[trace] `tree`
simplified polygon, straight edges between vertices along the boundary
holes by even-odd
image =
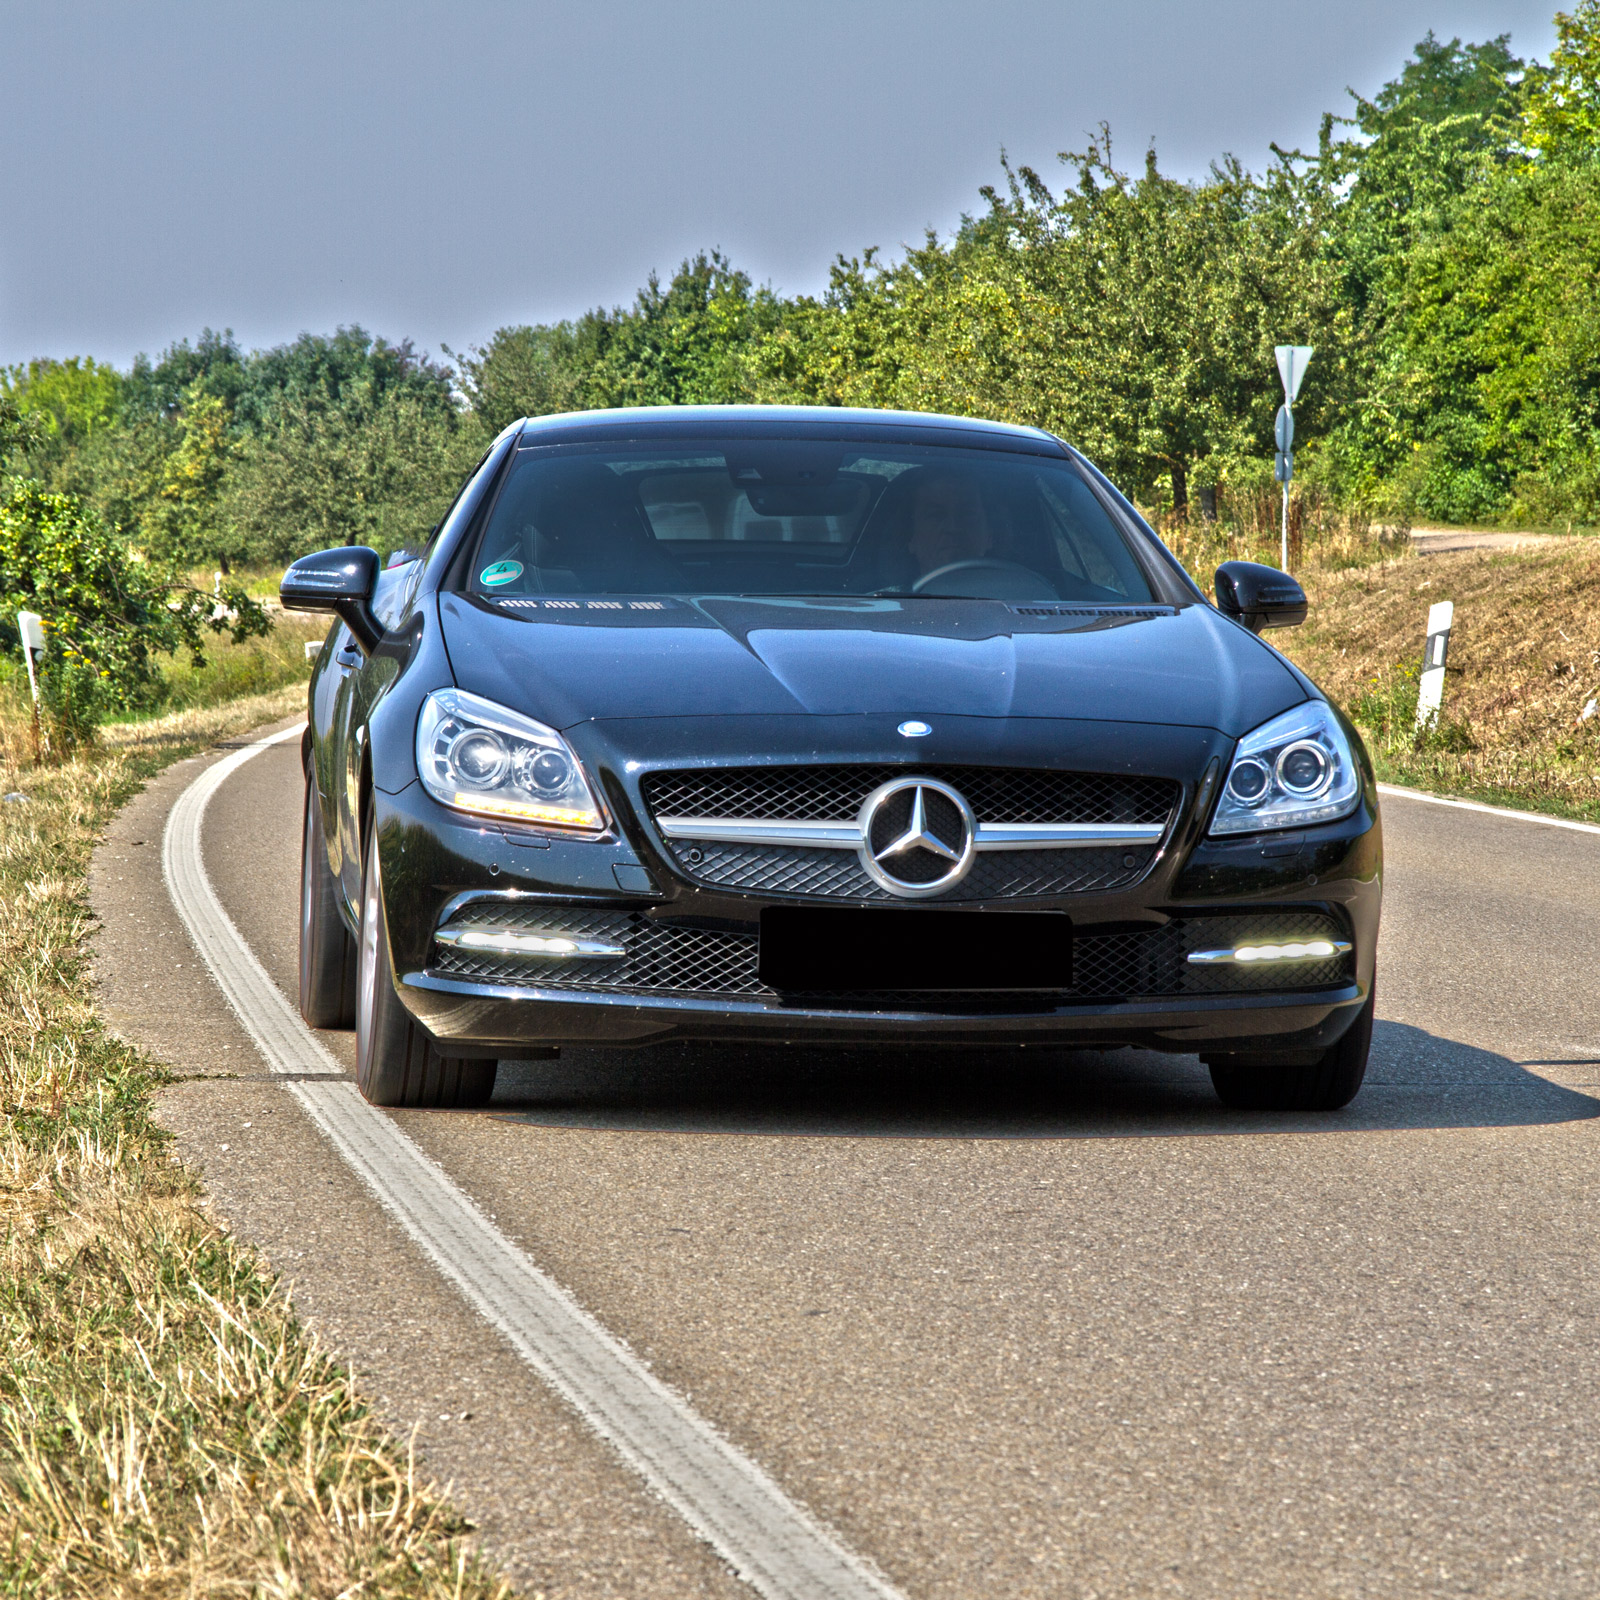
[[[48,668],[63,676],[76,727],[81,731],[94,704],[136,708],[157,702],[161,692],[152,657],[185,648],[201,661],[206,634],[229,634],[236,640],[268,631],[270,624],[262,608],[241,592],[225,588],[221,595],[196,589],[154,564],[137,561],[95,512],[71,496],[50,492],[37,482],[16,480],[0,506],[0,616],[9,626],[14,649],[16,612],[27,609],[41,614],[50,633]]]
[[[1528,147],[1547,160],[1591,161],[1600,158],[1600,0],[1580,0],[1573,13],[1558,12],[1555,17],[1558,41],[1547,66],[1535,66],[1529,73],[1525,134]]]
[[[518,418],[580,409],[592,352],[585,352],[572,322],[550,325],[501,327],[483,347],[473,347],[460,357],[447,350],[457,362],[460,385],[474,417],[487,439]]]
[[[392,390],[380,396],[361,385],[345,389],[337,406],[314,394],[285,394],[274,407],[264,428],[242,440],[236,462],[230,466],[219,507],[232,559],[284,562],[312,550],[348,544],[370,544],[381,552],[422,543],[480,453],[479,441],[416,394]]]
[[[139,536],[147,552],[159,559],[186,565],[217,563],[225,573],[237,548],[221,515],[219,503],[227,469],[239,450],[230,433],[231,414],[224,400],[206,391],[202,377],[189,386],[182,411],[173,423],[174,446],[160,457],[139,523]]]

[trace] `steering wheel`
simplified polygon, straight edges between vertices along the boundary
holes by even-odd
[[[946,564],[922,576],[911,585],[911,594],[927,593],[934,583],[956,573],[967,572],[993,573],[1002,579],[1002,589],[1009,578],[1013,587],[1017,580],[1023,580],[1030,591],[1026,594],[1004,593],[978,596],[984,598],[1024,600],[1053,600],[1058,598],[1052,584],[1041,575],[1017,562],[990,558],[960,560]]]

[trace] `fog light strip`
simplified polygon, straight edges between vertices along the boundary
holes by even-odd
[[[1256,964],[1319,961],[1350,952],[1352,947],[1350,941],[1316,938],[1298,942],[1247,944],[1225,949],[1203,950],[1189,953],[1186,960],[1191,964]]]
[[[435,941],[444,946],[499,954],[549,958],[621,958],[627,955],[625,947],[614,942],[552,932],[535,932],[490,928],[445,928],[435,931]]]

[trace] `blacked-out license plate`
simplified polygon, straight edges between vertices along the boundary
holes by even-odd
[[[858,991],[869,990],[990,991],[1062,990],[1071,986],[1072,928],[1067,914],[1051,912],[990,912],[937,909],[768,907],[760,917],[759,975],[762,982],[780,991]]]

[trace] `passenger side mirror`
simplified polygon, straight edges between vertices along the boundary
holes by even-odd
[[[1229,561],[1218,567],[1214,579],[1218,609],[1258,635],[1263,629],[1298,625],[1306,619],[1308,603],[1304,590],[1290,575],[1270,566],[1246,561]]]
[[[369,547],[344,547],[315,553],[296,561],[285,573],[280,585],[280,598],[285,610],[336,613],[349,629],[363,653],[370,656],[382,639],[385,631],[371,607],[380,569],[380,557]]]

